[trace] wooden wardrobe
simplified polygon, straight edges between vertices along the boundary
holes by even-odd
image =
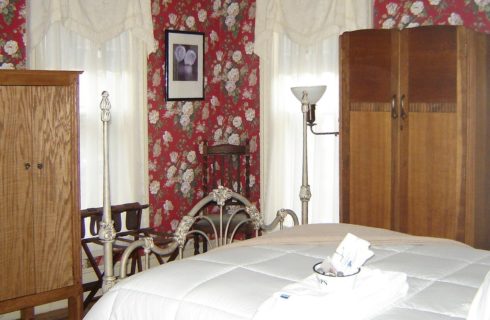
[[[0,168],[1,172],[0,195],[0,314],[21,309],[25,310],[23,316],[29,317],[33,306],[68,298],[70,319],[81,319],[82,307],[80,229],[79,176],[78,76],[80,72],[0,70]]]
[[[455,239],[476,247],[490,249],[490,113],[489,109],[490,81],[489,77],[490,41],[487,35],[475,32],[460,26],[431,26],[400,30],[362,30],[344,33],[340,39],[341,91],[340,160],[341,172],[340,222],[386,228],[411,234]]]

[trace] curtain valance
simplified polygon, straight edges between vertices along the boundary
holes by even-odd
[[[281,33],[285,34],[294,42],[301,45],[308,46],[318,43],[330,36],[338,34],[346,31],[359,29],[370,24],[372,12],[372,0],[256,0],[255,42],[255,51],[258,55],[262,54],[267,42],[271,41],[273,33]]]
[[[99,46],[124,32],[129,31],[146,44],[148,54],[155,50],[155,44],[151,12],[151,0],[41,0],[30,0],[29,5],[29,48],[35,48],[46,34],[53,23],[60,23],[64,27],[75,32]]]

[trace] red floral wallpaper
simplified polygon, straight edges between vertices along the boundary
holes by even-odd
[[[25,48],[26,20],[26,0],[0,0],[0,69],[24,69],[26,62]]]
[[[490,0],[422,0],[414,1],[392,0],[375,0],[374,5],[374,24],[375,28],[386,28],[384,29],[397,28],[414,27],[426,25],[463,25],[474,30],[482,32],[490,32]]]
[[[222,143],[239,144],[250,138],[251,162],[251,201],[257,202],[259,198],[259,65],[258,57],[253,54],[255,8],[255,0],[152,0],[152,11],[155,37],[158,42],[158,51],[150,56],[148,62],[148,81],[149,184],[151,216],[151,225],[159,228],[164,231],[174,230],[182,216],[198,201],[203,197],[201,181],[201,159],[202,141],[207,139],[209,144]],[[205,99],[200,101],[165,101],[165,46],[164,33],[166,29],[205,32]]]
[[[179,220],[202,196],[200,157],[199,147],[204,139],[214,143],[230,142],[236,144],[250,138],[252,157],[251,201],[259,201],[259,89],[258,85],[259,65],[258,57],[253,54],[255,7],[255,0],[152,0],[152,12],[158,50],[148,58],[148,111],[150,203],[151,209],[151,224],[163,230],[173,230]],[[389,0],[374,0],[374,25],[379,28],[399,28],[433,24],[461,24],[480,31],[490,31],[490,0],[425,0],[411,1]],[[204,32],[206,36],[205,55],[205,100],[168,102],[164,98],[165,52],[164,29],[172,29]],[[26,0],[0,0],[0,68],[25,68]]]
[[[259,202],[259,58],[253,54],[255,8],[255,0],[152,0],[152,13],[158,50],[148,58],[148,105],[149,167],[151,224],[167,231],[175,228],[179,220],[203,195],[201,183],[200,148],[203,140],[208,140],[209,144],[224,143],[239,144],[250,138],[251,164],[251,201]],[[165,49],[164,33],[165,29],[205,32],[205,99],[201,101],[166,102],[164,98],[165,79]],[[0,68],[25,68],[26,0],[0,0]]]

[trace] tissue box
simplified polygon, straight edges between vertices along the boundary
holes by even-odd
[[[360,268],[354,273],[348,275],[338,276],[332,273],[327,273],[321,268],[322,262],[314,264],[313,269],[320,284],[330,291],[339,291],[352,290],[355,285],[356,279],[361,270]]]

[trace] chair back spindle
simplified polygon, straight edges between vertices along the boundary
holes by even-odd
[[[221,185],[247,197],[250,197],[250,163],[249,140],[246,140],[245,145],[238,145],[224,144],[209,146],[206,140],[203,144],[202,165],[203,179],[202,177],[204,195],[212,190],[217,188]]]

